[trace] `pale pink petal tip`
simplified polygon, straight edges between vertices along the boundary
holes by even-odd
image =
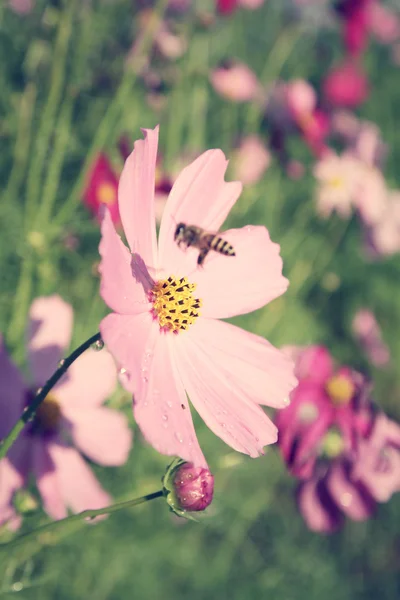
[[[40,297],[34,300],[30,308],[27,335],[28,356],[32,374],[37,385],[42,385],[55,370],[60,359],[70,343],[72,333],[73,315],[72,307],[58,295],[54,295],[46,297]]]

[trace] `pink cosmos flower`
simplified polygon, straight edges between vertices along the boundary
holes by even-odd
[[[382,339],[382,333],[374,315],[369,309],[359,309],[354,317],[352,324],[352,330],[358,342],[366,353],[371,363],[378,367],[386,366],[390,360],[390,352],[387,346]]]
[[[307,348],[288,348],[285,352],[296,359],[296,373],[300,383],[291,395],[291,404],[277,414],[276,421],[279,432],[279,447],[291,473],[300,478],[311,478],[319,456],[335,457],[345,450],[350,452],[354,447],[356,434],[361,426],[366,429],[369,421],[368,411],[364,411],[366,385],[362,376],[345,366],[335,371],[332,359],[327,349],[321,346],[311,346]]]
[[[265,340],[218,319],[246,313],[261,307],[284,292],[289,282],[282,276],[282,262],[277,244],[272,243],[265,227],[249,226],[224,232],[223,237],[233,245],[237,256],[231,258],[213,251],[207,256],[203,269],[197,265],[199,250],[190,247],[186,252],[175,243],[174,234],[178,223],[195,225],[209,231],[218,231],[241,191],[241,183],[223,181],[227,163],[221,150],[208,150],[181,172],[174,183],[163,214],[157,246],[154,211],[154,188],[158,135],[158,128],[144,131],[145,139],[136,142],[134,150],[126,162],[119,184],[119,208],[129,251],[115,232],[110,215],[106,213],[102,224],[101,257],[101,296],[114,312],[102,321],[100,327],[103,339],[124,373],[124,385],[134,396],[134,415],[147,441],[163,454],[179,456],[197,467],[207,466],[195,434],[187,395],[210,429],[233,448],[254,457],[263,452],[263,446],[276,441],[278,431],[259,405],[282,407],[295,383],[292,361]]]
[[[111,394],[116,384],[117,374],[112,358],[107,352],[88,350],[70,368],[41,404],[33,421],[27,425],[5,459],[0,462],[0,524],[7,522],[12,527],[20,524],[11,503],[16,490],[27,485],[32,474],[43,501],[44,510],[55,520],[67,516],[67,507],[75,512],[102,507],[110,503],[110,497],[102,488],[81,456],[80,451],[93,461],[103,465],[120,465],[126,461],[131,444],[131,434],[124,416],[116,411],[101,406],[106,398]],[[32,386],[26,386],[19,371],[7,355],[3,344],[0,349],[0,438],[6,435],[22,413],[25,406],[31,401],[36,389],[42,386],[54,371],[70,341],[72,329],[72,308],[58,296],[36,298],[31,307],[27,336],[28,359],[32,375]]]
[[[270,166],[271,157],[269,152],[265,145],[259,137],[255,135],[251,135],[242,139],[239,146],[234,153],[233,163],[234,173],[234,177],[240,181],[245,185],[251,185],[257,183],[262,177],[266,170]]]
[[[328,104],[334,107],[342,107],[353,108],[358,106],[364,102],[367,98],[369,93],[369,87],[367,79],[359,65],[352,61],[346,60],[345,62],[331,70],[328,74],[323,83],[323,93]]]
[[[258,80],[253,71],[245,64],[238,61],[226,61],[213,71],[210,76],[210,81],[217,93],[226,99],[235,102],[247,102],[255,99],[258,95],[260,88]]]

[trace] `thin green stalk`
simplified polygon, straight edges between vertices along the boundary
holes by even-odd
[[[14,298],[14,306],[7,333],[7,338],[13,346],[20,340],[23,333],[27,310],[31,295],[33,276],[34,259],[31,250],[22,260],[22,265],[18,284]]]
[[[107,515],[127,508],[131,508],[160,497],[164,495],[163,489],[141,497],[111,505],[103,508],[86,510],[57,521],[53,521],[36,529],[19,536],[9,542],[0,545],[0,550],[4,550],[8,552],[10,548],[24,544],[25,542],[42,535],[51,533],[64,527],[79,521],[89,521],[97,517]]]
[[[73,362],[86,350],[93,344],[101,341],[101,336],[98,332],[81,345],[66,358],[61,360],[58,368],[52,376],[47,381],[41,389],[40,387],[33,401],[27,406],[19,419],[5,438],[0,443],[0,460],[5,457],[8,451],[19,435],[27,423],[32,420],[38,408],[53,387],[66,372]]]
[[[149,21],[146,28],[143,32],[142,37],[137,41],[135,50],[127,65],[121,82],[112,102],[109,105],[103,118],[98,127],[91,146],[87,154],[85,163],[72,189],[70,196],[58,213],[54,220],[55,224],[59,225],[69,221],[78,203],[81,196],[84,184],[87,178],[88,172],[98,151],[104,147],[115,128],[122,108],[124,107],[128,100],[137,76],[143,66],[143,61],[144,57],[151,47],[169,0],[159,0],[152,17]]]
[[[270,52],[268,59],[260,76],[260,82],[264,88],[270,82],[275,81],[279,76],[285,63],[294,49],[300,37],[301,33],[300,29],[296,30],[290,28],[283,31],[277,38]],[[246,131],[257,131],[259,128],[259,122],[261,121],[264,107],[255,102],[249,105],[246,117]]]
[[[13,156],[13,164],[5,192],[5,199],[16,199],[20,184],[21,183],[29,155],[30,147],[32,118],[36,101],[37,89],[35,83],[29,82],[26,87],[21,97],[18,114],[18,126]]]
[[[56,114],[61,101],[66,74],[66,65],[70,38],[72,30],[73,17],[77,0],[70,0],[66,5],[65,11],[63,11],[59,26],[58,33],[55,45],[50,84],[50,89],[47,101],[41,114],[39,129],[36,136],[36,142],[28,174],[26,193],[25,226],[26,231],[30,230],[32,220],[39,200],[41,179],[49,147],[50,138],[54,129]]]
[[[38,213],[35,226],[43,230],[50,219],[58,188],[63,164],[65,156],[68,150],[68,144],[70,132],[71,119],[74,103],[74,99],[70,94],[65,100],[62,107],[55,134],[55,142],[48,168],[42,194],[42,201]]]

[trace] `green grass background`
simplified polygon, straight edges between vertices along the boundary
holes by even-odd
[[[37,295],[58,292],[75,307],[74,346],[96,332],[106,309],[98,294],[98,227],[80,203],[86,169],[96,151],[103,147],[120,166],[116,143],[123,133],[133,140],[140,136],[140,128],[160,124],[160,148],[166,168],[190,162],[193,155],[211,147],[221,147],[229,157],[239,136],[257,132],[268,142],[259,107],[231,104],[218,98],[208,82],[209,69],[230,56],[247,61],[267,87],[277,78],[307,77],[318,88],[323,74],[342,53],[336,24],[321,32],[314,26],[286,19],[281,0],[268,0],[260,11],[242,11],[207,28],[200,26],[191,12],[176,25],[188,40],[188,51],[172,64],[151,53],[152,64],[162,76],[165,101],[159,112],[150,107],[140,73],[144,65],[140,55],[128,62],[125,58],[138,35],[137,6],[128,0],[81,2],[73,0],[47,2],[38,0],[34,12],[25,18],[11,13],[3,0],[0,6],[0,117],[0,328],[15,359],[24,368],[24,329],[30,301]],[[186,522],[171,515],[162,499],[118,513],[95,525],[83,524],[0,553],[0,595],[34,599],[210,599],[274,598],[318,600],[391,599],[398,597],[400,559],[399,498],[381,506],[376,517],[365,523],[347,523],[343,531],[329,538],[310,533],[297,513],[293,494],[295,482],[288,476],[274,447],[256,461],[232,452],[197,419],[198,435],[216,478],[216,497],[207,517],[199,523]],[[227,225],[265,224],[282,248],[284,271],[292,283],[287,293],[267,307],[234,321],[278,344],[325,343],[337,359],[372,373],[376,400],[391,415],[400,419],[398,361],[400,354],[399,319],[400,266],[398,256],[374,263],[364,260],[360,227],[355,218],[348,223],[334,217],[324,223],[316,217],[310,153],[295,139],[291,143],[292,154],[306,163],[307,173],[301,181],[290,181],[275,161],[258,185],[245,189]],[[400,79],[386,48],[371,45],[364,62],[371,81],[371,96],[358,114],[378,124],[390,149],[385,171],[389,186],[399,186],[400,128],[396,127],[400,103]],[[167,460],[145,445],[132,419],[129,399],[121,389],[109,402],[125,411],[136,434],[129,462],[119,469],[93,467],[105,488],[118,500],[135,497],[158,489]],[[349,325],[356,310],[364,305],[375,311],[392,354],[392,365],[383,371],[374,370],[354,343]],[[41,511],[25,518],[23,532],[47,521]],[[77,250],[66,250],[63,241],[71,233],[80,240]],[[202,10],[213,3],[194,3]],[[145,38],[143,53],[149,55],[147,42]]]

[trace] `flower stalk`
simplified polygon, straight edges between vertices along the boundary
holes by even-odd
[[[133,499],[117,503],[98,509],[89,509],[59,520],[53,521],[17,537],[6,543],[0,544],[0,550],[3,549],[7,551],[11,548],[25,543],[25,542],[42,535],[51,533],[73,523],[81,521],[89,521],[98,517],[103,516],[128,508],[134,507],[165,495],[163,489],[158,491]]]
[[[17,439],[19,435],[27,423],[33,419],[37,410],[50,391],[61,378],[76,359],[92,345],[98,342],[102,342],[100,333],[96,333],[83,343],[66,358],[61,360],[57,369],[53,374],[46,382],[43,387],[38,389],[36,395],[31,403],[27,406],[19,419],[4,439],[0,441],[0,460],[5,457],[9,449]]]

